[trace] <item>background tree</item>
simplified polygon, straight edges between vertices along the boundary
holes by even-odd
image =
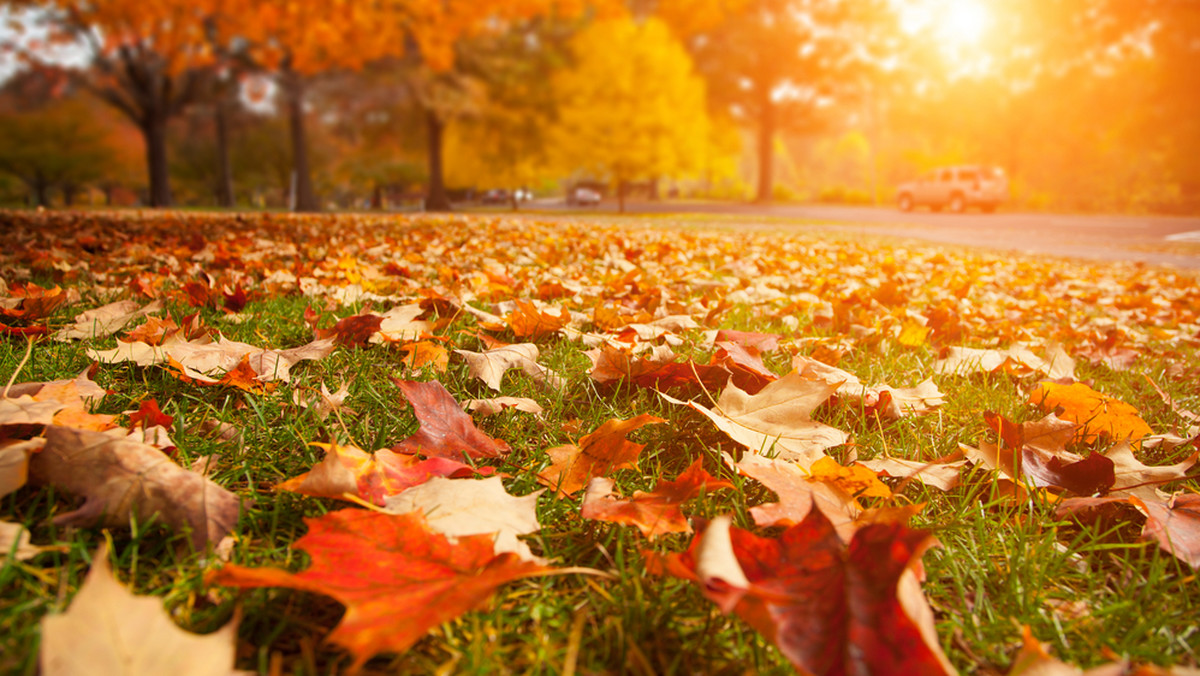
[[[765,202],[771,199],[774,174],[773,159],[777,135],[781,130],[800,131],[812,126],[821,109],[854,88],[875,61],[873,49],[893,26],[887,3],[874,0],[855,2],[836,0],[714,0],[693,3],[682,0],[663,1],[659,11],[687,43],[701,73],[706,77],[715,106],[733,111],[755,132],[758,165],[756,201]]]
[[[78,74],[80,81],[102,99],[120,111],[136,125],[143,136],[149,182],[148,201],[151,206],[168,206],[172,203],[167,148],[167,124],[198,98],[213,61],[207,30],[219,13],[220,0],[158,0],[148,3],[125,0],[94,0],[85,4],[68,0],[51,0],[40,16],[55,29],[52,41],[73,40],[86,44],[91,56],[91,68]],[[31,55],[38,59],[49,55],[45,50],[37,50]],[[16,2],[18,6],[46,3]]]
[[[560,105],[553,144],[560,166],[581,169],[611,182],[617,190],[620,210],[624,210],[625,190],[629,182],[695,173],[703,168],[708,125],[703,81],[693,72],[691,59],[663,22],[653,18],[645,20],[611,19],[595,22],[570,42],[575,65],[558,73],[553,81],[554,94]]]
[[[117,152],[113,138],[116,127],[102,115],[96,114],[100,103],[81,92],[61,94],[55,91],[64,85],[61,71],[31,71],[11,81],[0,98],[0,171],[17,179],[28,189],[31,203],[38,206],[50,206],[51,190],[60,190],[65,205],[71,205],[78,191],[88,185],[97,184],[110,172],[120,173],[121,155]]]

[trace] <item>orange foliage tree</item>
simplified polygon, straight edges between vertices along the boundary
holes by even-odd
[[[210,33],[217,24],[223,0],[159,0],[150,4],[128,0],[96,0],[82,4],[71,0],[52,0],[48,3],[36,3],[23,0],[14,4],[43,7],[43,18],[51,25],[51,45],[65,41],[81,41],[86,43],[92,58],[91,68],[79,76],[87,87],[130,119],[139,129],[144,140],[149,184],[148,201],[151,206],[169,206],[172,201],[169,179],[166,133],[169,120],[198,98],[214,61],[210,44]],[[33,58],[51,58],[52,49],[34,49]]]

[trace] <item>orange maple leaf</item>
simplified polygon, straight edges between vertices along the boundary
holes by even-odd
[[[546,450],[554,464],[538,473],[538,481],[552,488],[561,496],[574,494],[586,485],[594,476],[603,476],[614,470],[635,468],[637,458],[644,446],[625,439],[627,434],[647,424],[666,422],[665,420],[648,414],[643,414],[628,420],[610,419],[595,431],[581,438],[577,444],[556,447]]]
[[[660,480],[653,492],[637,491],[630,500],[618,500],[611,497],[614,481],[605,477],[596,477],[589,482],[581,510],[582,518],[632,525],[636,526],[646,538],[650,538],[669,533],[687,533],[692,531],[681,509],[683,503],[704,491],[735,487],[731,482],[717,479],[703,469],[702,460],[698,458],[674,481]]]
[[[509,324],[515,336],[535,342],[539,339],[554,333],[568,324],[570,320],[569,312],[564,308],[559,316],[540,311],[536,306],[531,303],[518,300],[515,304],[515,308],[509,318]]]
[[[345,509],[306,520],[310,531],[292,545],[309,554],[313,564],[300,574],[276,568],[250,568],[229,564],[207,575],[207,582],[237,587],[284,587],[329,595],[348,607],[346,613],[328,639],[348,650],[354,659],[347,672],[356,673],[375,653],[405,651],[431,629],[485,603],[499,586],[514,580],[545,574],[553,569],[508,553],[495,555],[492,534],[459,536],[453,546],[445,535],[431,531],[424,516],[418,512],[395,515],[358,509]]]
[[[1126,403],[1095,390],[1083,383],[1074,383],[1067,385],[1050,382],[1040,382],[1030,395],[1029,402],[1049,412],[1061,408],[1060,418],[1079,424],[1078,439],[1086,443],[1091,443],[1103,436],[1115,441],[1128,440],[1134,443],[1153,434],[1153,430],[1140,416],[1136,408]]]

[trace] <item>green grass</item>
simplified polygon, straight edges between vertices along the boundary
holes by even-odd
[[[820,342],[846,341],[854,346],[839,365],[867,383],[909,387],[932,375],[939,344],[903,347],[890,336],[908,311],[923,312],[964,284],[974,285],[962,314],[965,331],[946,344],[1003,347],[1012,342],[1087,344],[1092,328],[1139,297],[1198,280],[1180,273],[946,252],[809,230],[738,232],[724,219],[687,218],[683,226],[613,218],[547,220],[340,217],[291,220],[283,215],[247,234],[225,216],[193,215],[192,231],[232,247],[252,235],[296,242],[298,254],[288,264],[308,272],[342,252],[373,265],[398,260],[425,287],[452,284],[437,272],[443,266],[458,271],[457,290],[475,293],[479,305],[532,295],[537,285],[524,279],[552,263],[598,287],[595,302],[645,304],[657,288],[661,304],[701,317],[719,298],[699,281],[719,281],[722,294],[745,291],[710,327],[785,333],[790,350],[807,355]],[[1001,496],[989,472],[966,469],[961,485],[947,494],[911,481],[897,501],[926,503],[914,524],[933,530],[942,545],[925,555],[925,592],[934,609],[941,646],[962,673],[1004,673],[1019,647],[1023,624],[1065,661],[1089,668],[1122,654],[1138,662],[1195,666],[1200,658],[1200,589],[1194,571],[1153,544],[1138,542],[1134,526],[1082,525],[1055,519],[1053,502],[1041,493],[1023,504]],[[784,674],[794,670],[776,650],[738,618],[721,614],[692,584],[647,574],[641,551],[682,552],[691,536],[670,535],[648,543],[634,528],[579,518],[579,499],[557,499],[547,492],[538,503],[541,531],[527,538],[536,552],[560,564],[608,571],[613,578],[573,575],[527,579],[504,586],[483,608],[441,625],[405,654],[379,656],[368,664],[367,673]],[[437,379],[459,400],[493,395],[455,359],[445,373],[410,369],[395,347],[348,348],[293,368],[293,381],[266,395],[183,383],[161,368],[103,364],[95,379],[111,391],[96,412],[118,414],[152,397],[176,420],[172,432],[181,465],[210,454],[220,457],[213,480],[244,499],[232,562],[302,570],[308,557],[289,546],[307,531],[302,519],[345,507],[343,503],[270,490],[274,484],[308,470],[322,455],[310,442],[352,443],[368,450],[390,446],[414,432],[418,424],[390,378]],[[114,571],[137,593],[159,597],[178,625],[200,634],[218,629],[241,607],[238,667],[263,673],[330,674],[346,668],[347,654],[321,641],[341,617],[342,605],[322,596],[282,589],[239,591],[203,584],[212,562],[188,550],[185,536],[149,522],[111,530],[55,527],[50,520],[75,504],[51,487],[26,487],[0,499],[0,518],[26,524],[34,543],[59,547],[22,563],[7,558],[0,568],[0,673],[37,674],[40,618],[66,609],[100,543],[109,541]],[[522,496],[540,488],[535,475],[549,464],[545,449],[572,442],[609,419],[651,413],[668,420],[630,435],[644,445],[638,469],[614,473],[620,495],[652,489],[659,478],[673,478],[699,456],[708,471],[739,486],[691,501],[685,511],[696,518],[732,513],[740,526],[753,528],[747,508],[775,500],[774,493],[724,467],[720,455],[741,450],[698,414],[626,384],[606,388],[592,383],[581,345],[555,337],[541,341],[541,362],[567,378],[562,392],[547,392],[516,371],[505,376],[501,394],[536,398],[547,411],[540,417],[510,411],[475,421],[483,431],[512,445],[513,453],[498,463],[509,492]],[[983,373],[968,377],[933,376],[948,402],[932,414],[883,424],[845,402],[818,408],[816,418],[850,433],[852,442],[829,453],[841,461],[882,456],[932,459],[990,438],[983,411],[1026,422],[1044,414],[1026,402],[1030,379]],[[1142,359],[1127,373],[1080,361],[1077,378],[1137,407],[1156,432],[1177,431],[1184,424],[1145,380],[1149,375],[1185,409],[1200,409],[1196,386],[1198,299],[1193,290],[1170,315],[1150,309],[1119,312],[1128,329],[1146,333]],[[80,289],[85,302],[58,310],[48,321],[53,328],[123,292],[124,282],[138,274],[156,274],[163,261],[135,260],[119,268],[96,255],[70,250],[74,227],[153,250],[178,246],[170,217],[144,224],[93,214],[32,236],[62,238],[56,260],[78,256],[107,275],[100,294],[89,274],[50,266],[39,248],[5,242],[0,277]],[[209,308],[201,316],[231,339],[282,349],[306,343],[313,337],[303,312],[325,302],[265,287],[265,273],[231,259],[205,268],[224,279],[242,273],[260,295],[244,311],[254,319],[234,325]],[[35,342],[18,383],[73,377],[91,364],[85,349],[111,347],[112,338],[78,343]],[[293,390],[350,384],[349,411],[323,420],[292,403]],[[475,320],[463,315],[438,332],[455,348],[480,349]],[[23,338],[0,339],[0,380],[7,381],[26,355]],[[477,274],[486,258],[525,285],[519,289],[491,289]],[[619,268],[589,268],[598,258],[619,253],[642,271],[635,283],[622,283]],[[237,441],[212,440],[196,427],[206,419],[230,423],[240,432]],[[698,330],[676,352],[703,362],[711,356]],[[322,312],[322,327],[365,308],[359,303]],[[1151,451],[1145,462],[1179,462],[1185,450]],[[168,291],[193,278],[185,264],[165,278]],[[805,293],[834,304],[832,322],[814,321],[821,311]],[[180,318],[196,310],[173,297],[165,314]],[[789,369],[790,353],[767,358],[777,374]],[[1059,293],[1067,289],[1094,302],[1069,305]],[[1123,290],[1089,285],[1115,277],[1130,284]],[[773,298],[750,293],[772,275]],[[452,243],[436,257],[428,252],[431,241]],[[904,290],[899,296],[877,293],[888,286]]]

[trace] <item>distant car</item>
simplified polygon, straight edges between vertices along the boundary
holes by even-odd
[[[902,184],[897,189],[897,207],[903,211],[909,211],[918,206],[927,206],[935,212],[944,208],[952,212],[960,213],[971,207],[977,207],[986,212],[991,212],[1008,198],[1008,180],[1002,168],[988,166],[966,165],[939,168],[926,173],[920,179]]]
[[[571,206],[598,206],[601,200],[601,196],[599,192],[593,189],[585,187],[577,187],[567,193],[567,204]]]
[[[498,204],[508,204],[510,200],[510,196],[509,191],[502,189],[490,189],[483,193],[480,202],[485,205]]]

